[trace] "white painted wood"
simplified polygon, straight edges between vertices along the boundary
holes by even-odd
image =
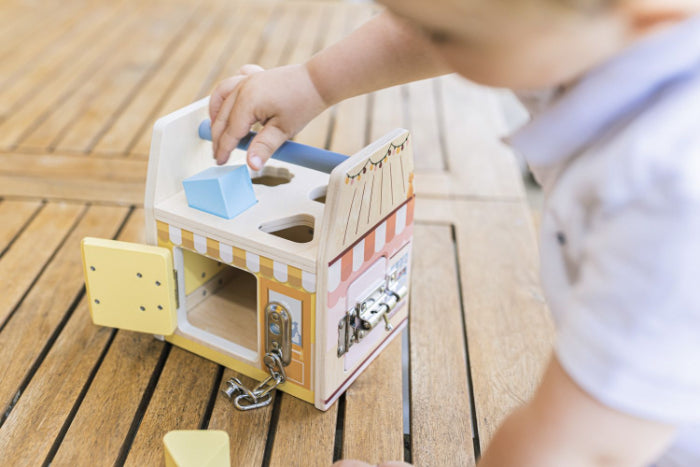
[[[354,174],[363,167],[368,159],[376,161],[382,158],[390,144],[397,144],[404,141],[409,134],[406,130],[396,129],[363,149],[335,168],[330,175],[326,199],[326,213],[333,213],[324,218],[319,233],[319,254],[317,268],[317,306],[316,323],[317,341],[315,359],[315,406],[324,407],[324,402],[344,382],[351,372],[367,365],[358,361],[346,373],[342,358],[337,357],[337,332],[330,331],[338,325],[329,321],[328,313],[324,312],[327,308],[327,290],[336,290],[341,280],[341,262],[337,261],[329,270],[329,263],[381,222],[375,234],[375,251],[380,251],[385,245],[387,223],[383,219],[408,199],[414,193],[409,181],[413,168],[413,156],[410,141],[401,153],[390,156],[379,168],[363,173],[360,179],[352,183],[346,183],[347,173]],[[357,270],[362,263],[365,244],[361,242],[352,250],[353,270]],[[401,327],[406,311],[393,315],[391,320],[396,328]],[[405,229],[405,214],[402,221]]]
[[[169,236],[174,244],[182,245],[182,228],[194,234],[195,250],[206,252],[208,238],[220,242],[219,253],[222,259],[229,263],[233,261],[233,247],[244,249],[247,269],[260,272],[260,255],[272,259],[274,277],[281,281],[288,280],[287,265],[301,269],[303,288],[316,293],[316,343],[310,351],[314,354],[314,386],[317,408],[346,380],[342,360],[335,355],[337,332],[330,332],[325,312],[328,288],[335,289],[341,281],[341,261],[329,269],[329,262],[354,244],[351,267],[355,272],[364,265],[365,248],[369,246],[365,241],[355,242],[380,224],[375,236],[374,248],[378,251],[385,245],[386,222],[382,220],[414,193],[410,183],[413,168],[412,151],[409,143],[400,154],[393,154],[374,170],[370,170],[367,161],[380,161],[391,144],[401,144],[409,134],[406,130],[397,129],[363,149],[335,168],[330,175],[277,160],[269,161],[262,175],[285,176],[290,182],[274,186],[253,184],[258,203],[232,219],[225,219],[188,207],[181,181],[214,165],[209,141],[201,140],[197,133],[198,126],[207,116],[208,99],[204,99],[160,119],[155,125],[149,162],[145,204],[147,241],[157,243],[156,221],[163,221],[170,226]],[[250,364],[259,365],[250,350],[224,347],[214,336],[194,335],[183,318],[184,333],[212,348],[234,355]],[[314,227],[314,238],[306,243],[299,243],[273,235],[268,231],[286,227],[297,221],[302,225]],[[245,157],[243,151],[234,151],[229,164],[241,163]],[[404,211],[397,216],[397,231],[405,228],[406,216]],[[351,184],[346,176],[364,168],[368,168]],[[312,200],[325,190],[326,204]],[[400,317],[395,315],[395,326],[401,326]]]

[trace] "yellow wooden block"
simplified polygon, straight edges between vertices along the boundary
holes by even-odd
[[[85,238],[82,242],[82,250],[87,292],[92,319],[95,324],[123,329],[162,335],[171,335],[176,327],[176,302],[173,264],[171,252],[164,248],[96,238]]]
[[[167,433],[163,440],[166,467],[230,467],[229,436],[225,431],[217,430],[175,430]]]

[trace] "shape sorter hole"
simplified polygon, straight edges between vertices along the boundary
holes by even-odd
[[[298,215],[269,222],[262,224],[258,229],[264,232],[296,243],[307,243],[313,240],[314,232],[314,217],[307,214]]]
[[[256,171],[251,174],[252,184],[263,185],[273,187],[289,183],[294,176],[287,168],[270,166],[266,166],[262,170]]]
[[[327,186],[322,186],[314,189],[309,193],[309,198],[314,201],[324,204],[326,203]]]
[[[136,275],[138,278],[142,278],[142,274],[139,272],[138,271]]]

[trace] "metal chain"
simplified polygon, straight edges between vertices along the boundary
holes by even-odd
[[[266,406],[270,404],[272,400],[272,391],[278,386],[286,381],[286,375],[281,357],[281,352],[278,348],[266,354],[263,360],[271,375],[251,390],[245,387],[238,378],[230,378],[226,383],[228,387],[221,391],[230,399],[234,397],[234,404],[237,409],[245,411]]]

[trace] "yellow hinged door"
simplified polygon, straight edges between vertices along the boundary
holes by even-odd
[[[82,254],[86,285],[92,319],[95,324],[111,327],[161,335],[171,335],[177,326],[176,315],[177,308],[175,278],[171,251],[164,248],[96,238],[85,238],[82,242]]]

